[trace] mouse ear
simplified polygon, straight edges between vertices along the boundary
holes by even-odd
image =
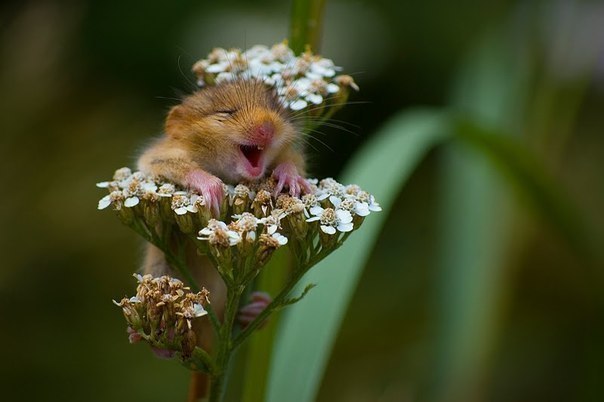
[[[171,108],[166,119],[165,126],[165,130],[166,134],[174,138],[178,138],[182,136],[187,128],[186,115],[183,105],[178,105]]]

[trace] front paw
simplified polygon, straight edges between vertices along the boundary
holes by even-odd
[[[186,179],[186,185],[191,189],[196,191],[202,195],[206,205],[213,215],[213,216],[218,217],[220,216],[220,206],[224,197],[223,182],[217,177],[202,170],[198,169],[199,170],[194,170],[187,174]]]
[[[272,176],[278,181],[273,194],[277,197],[286,186],[289,190],[289,195],[297,197],[303,192],[309,193],[311,190],[309,183],[303,177],[299,175],[297,168],[294,164],[288,162],[278,165],[274,170]]]

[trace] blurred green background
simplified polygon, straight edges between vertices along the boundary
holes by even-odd
[[[422,106],[460,116],[459,135],[433,148],[409,178],[390,212],[350,305],[319,391],[318,401],[604,401],[604,319],[602,239],[604,216],[604,1],[462,1],[329,0],[325,14],[322,52],[354,76],[362,90],[336,118],[344,129],[324,128],[308,151],[313,176],[337,176],[353,153],[362,148],[395,115]],[[239,47],[279,42],[288,35],[290,3],[281,1],[38,1],[11,2],[0,6],[1,179],[7,186],[0,202],[0,248],[5,259],[0,270],[1,343],[5,346],[0,374],[4,401],[177,401],[185,398],[189,374],[176,363],[156,360],[143,345],[129,346],[121,313],[110,301],[131,293],[135,283],[129,275],[138,268],[143,243],[107,211],[96,211],[97,200],[104,194],[93,185],[110,177],[116,168],[133,164],[141,147],[161,130],[166,110],[193,87],[190,66],[216,46]]]

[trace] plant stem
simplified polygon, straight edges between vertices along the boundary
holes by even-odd
[[[289,45],[296,54],[302,53],[307,45],[315,52],[319,52],[321,32],[321,27],[325,0],[294,0],[292,8]]]
[[[242,293],[236,286],[228,290],[226,307],[225,310],[224,320],[219,332],[219,341],[218,350],[216,358],[216,371],[211,378],[210,397],[209,402],[221,402],[223,395],[226,376],[230,359],[233,351],[232,342],[232,332],[238,309]]]
[[[242,331],[236,336],[232,343],[232,349],[234,350],[256,329],[278,308],[281,306],[287,296],[306,272],[308,270],[297,268],[289,279],[285,286],[281,291],[265,309]]]

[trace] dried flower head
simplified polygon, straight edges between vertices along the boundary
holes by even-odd
[[[192,321],[196,318],[205,316],[207,313],[204,307],[209,303],[208,297],[209,292],[204,289],[197,293],[192,293],[180,280],[167,276],[154,278],[150,275],[144,275],[134,274],[138,282],[136,296],[124,298],[119,302],[114,301],[115,304],[121,307],[127,322],[130,341],[134,343],[144,339],[156,350],[164,351],[165,356],[173,355],[175,351],[185,358],[191,355],[196,342],[191,343],[191,337],[195,336],[192,330]]]

